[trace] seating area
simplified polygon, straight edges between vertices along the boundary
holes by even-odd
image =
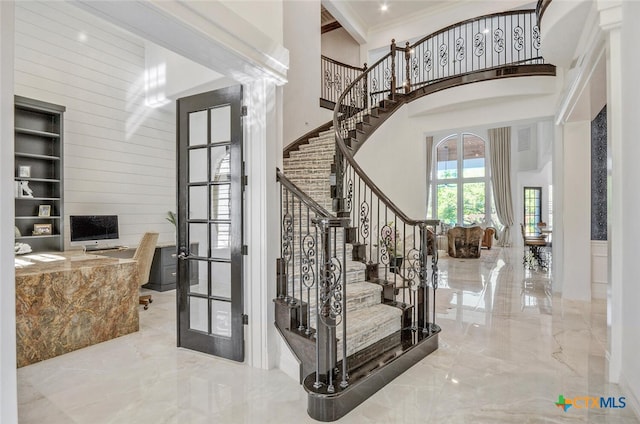
[[[447,240],[448,244],[447,248],[449,256],[457,258],[479,258],[481,255],[481,248],[491,249],[493,245],[493,241],[496,234],[496,229],[492,227],[483,228],[479,226],[465,227],[457,226],[447,230]]]
[[[456,227],[452,228],[447,231],[448,245],[448,252],[449,256],[457,258],[480,258],[481,245],[484,237],[484,230],[479,226],[474,226],[472,227]]]

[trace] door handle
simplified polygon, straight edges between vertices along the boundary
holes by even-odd
[[[188,251],[187,253],[186,247],[185,249],[184,247],[179,250],[177,257],[180,260],[185,260],[189,258],[190,256]]]

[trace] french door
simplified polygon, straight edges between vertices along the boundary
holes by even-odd
[[[243,244],[243,169],[242,86],[234,86],[179,99],[177,103],[178,131],[178,254],[177,287],[178,319],[178,346],[238,361],[244,361],[242,248]]]

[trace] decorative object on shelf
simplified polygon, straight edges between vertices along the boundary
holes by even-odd
[[[22,234],[20,241],[28,241],[33,252],[42,252],[63,251],[65,237],[64,230],[65,226],[61,219],[64,215],[64,190],[63,186],[64,174],[64,106],[16,95],[14,113],[14,150],[15,154],[13,167],[15,190],[15,224]],[[52,225],[47,234],[32,238],[32,224],[37,223],[48,223]]]
[[[34,224],[33,235],[52,235],[52,224]]]
[[[29,182],[27,181],[19,181],[19,196],[17,197],[26,198],[34,198],[33,191],[29,186]]]
[[[15,254],[20,255],[32,252],[32,249],[30,245],[25,243],[15,243],[14,250],[15,248]]]
[[[23,178],[27,178],[31,177],[31,166],[20,165],[19,167],[18,165],[18,177]]]
[[[18,227],[16,226],[14,226],[15,232],[15,236],[16,238],[21,237],[22,237],[22,235]]]
[[[38,216],[41,217],[50,217],[51,215],[51,205],[39,205]]]

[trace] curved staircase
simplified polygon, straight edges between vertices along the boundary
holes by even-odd
[[[425,95],[454,86],[500,78],[536,75],[555,76],[555,67],[545,63],[539,55],[539,29],[534,21],[534,11],[518,11],[480,17],[451,26],[400,49],[392,40],[390,52],[356,78],[337,85],[346,88],[335,103],[334,120],[303,136],[284,150],[283,173],[277,172],[281,188],[281,213],[282,255],[278,262],[278,298],[274,300],[276,307],[276,326],[300,362],[300,380],[309,394],[308,414],[319,421],[333,421],[343,416],[390,381],[437,348],[440,329],[435,322],[435,301],[438,284],[437,251],[431,227],[438,225],[438,220],[415,220],[408,217],[383,193],[358,165],[354,155],[372,133],[403,105]],[[490,54],[492,59],[484,59],[484,66],[463,68],[464,52],[459,45],[475,46],[474,54]],[[435,42],[449,35],[455,48],[450,50],[454,65],[447,70],[444,65],[437,75],[433,61],[448,62],[447,50]],[[505,49],[504,43],[512,43],[511,61],[493,58],[499,47]],[[472,40],[460,42],[454,37],[465,28],[476,28],[478,32],[469,31]],[[525,43],[524,29],[529,30],[529,54],[522,56],[520,42]],[[514,37],[498,38],[500,31],[513,30]],[[483,36],[482,27],[494,28],[493,36]],[[338,75],[325,75],[325,79],[334,83]],[[432,57],[431,52],[440,52],[440,57]]]

